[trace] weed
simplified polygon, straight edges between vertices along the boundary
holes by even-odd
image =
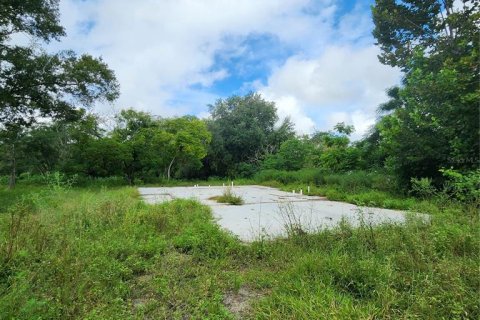
[[[305,221],[302,221],[302,213],[296,211],[292,203],[288,202],[279,205],[279,213],[281,220],[282,218],[283,223],[287,236],[291,237],[302,236],[306,234],[305,227]]]
[[[209,209],[195,201],[177,200],[150,206],[139,200],[136,190],[131,188],[89,190],[75,188],[44,192],[19,184],[17,190],[0,193],[1,199],[16,198],[0,214],[0,319],[73,318],[117,319],[152,318],[232,319],[237,312],[247,319],[399,319],[478,319],[480,315],[478,302],[480,234],[480,224],[476,204],[408,198],[415,210],[430,213],[429,219],[422,219],[414,215],[408,216],[404,224],[371,225],[366,214],[354,227],[344,220],[336,227],[305,234],[300,231],[298,213],[287,212],[287,220],[292,237],[277,239],[261,237],[251,244],[243,244],[215,224]],[[353,195],[337,186],[312,186],[312,194],[336,189],[340,197],[360,196],[350,201],[408,201],[401,198],[389,198],[386,191],[358,189]],[[233,308],[238,301],[242,309]]]
[[[240,205],[244,204],[244,200],[239,196],[234,194],[231,188],[230,187],[226,187],[224,193],[220,196],[215,196],[210,198],[210,200],[214,200],[220,203],[227,203],[233,205]]]
[[[433,197],[436,193],[437,192],[436,188],[432,185],[432,179],[428,178],[422,178],[418,179],[416,178],[412,178],[411,181],[411,193],[418,196],[422,198],[429,198]]]

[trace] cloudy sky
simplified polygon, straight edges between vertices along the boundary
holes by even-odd
[[[208,105],[220,98],[257,91],[269,100],[275,101],[280,117],[291,116],[299,133],[310,133],[314,131],[331,129],[337,122],[344,121],[355,126],[358,139],[374,121],[376,106],[385,100],[385,89],[399,82],[401,75],[399,71],[379,63],[376,56],[379,52],[371,35],[373,26],[370,13],[371,0],[122,0],[61,0],[61,22],[66,28],[68,36],[60,43],[52,45],[54,49],[72,49],[102,57],[116,73],[121,86],[121,96],[114,106],[116,110],[130,107],[163,116],[174,116],[190,114],[202,117],[208,116]],[[112,106],[97,106],[101,113]]]

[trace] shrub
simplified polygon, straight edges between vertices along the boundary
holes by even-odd
[[[66,176],[65,174],[58,171],[51,173],[47,172],[44,176],[45,181],[48,187],[56,191],[58,191],[71,188],[76,183],[77,177],[78,176],[74,175],[70,177]]]
[[[440,169],[447,181],[445,185],[445,192],[450,194],[457,199],[463,202],[470,202],[479,204],[480,200],[480,169],[464,173],[451,169]]]
[[[343,173],[333,173],[320,169],[304,169],[296,171],[266,170],[261,171],[255,175],[254,180],[258,183],[264,183],[270,181],[276,181],[285,184],[299,183],[308,184],[314,184],[318,186],[326,185],[331,186],[337,186],[342,190],[346,192],[355,192],[366,189],[373,189],[381,191],[390,192],[397,191],[398,187],[393,181],[392,177],[383,173],[360,171],[354,171]]]
[[[45,176],[37,174],[33,174],[29,172],[24,172],[19,175],[18,180],[20,182],[31,185],[32,184],[38,184],[42,185],[45,184]]]
[[[0,185],[7,185],[9,181],[9,176],[4,175],[0,175]]]
[[[250,163],[242,162],[243,163],[238,164],[235,171],[236,171],[236,175],[235,176],[239,178],[249,178],[251,177],[257,172],[258,168],[256,165]]]
[[[123,186],[127,185],[127,184],[126,180],[122,177],[115,176],[107,177],[100,177],[96,178],[84,176],[80,176],[77,180],[76,186],[101,187],[116,187]]]
[[[227,187],[224,192],[221,196],[212,197],[209,199],[214,200],[215,200],[220,203],[227,203],[233,205],[241,205],[245,202],[244,201],[240,196],[234,194],[231,189],[230,187]]]
[[[418,179],[416,178],[411,178],[411,193],[418,196],[422,198],[428,198],[434,196],[436,193],[436,189],[432,184],[432,179],[428,178],[422,178]]]

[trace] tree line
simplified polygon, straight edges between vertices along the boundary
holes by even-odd
[[[479,103],[480,99],[479,74],[479,1],[464,1],[460,7],[454,7],[453,1],[407,1],[377,0],[372,10],[375,27],[373,34],[381,49],[380,62],[401,68],[404,73],[401,85],[388,89],[389,100],[378,107],[378,121],[361,141],[352,142],[349,137],[355,128],[340,122],[330,131],[301,136],[296,135],[293,124],[288,118],[280,121],[274,104],[255,93],[221,99],[209,106],[210,118],[204,119],[188,116],[173,118],[160,118],[147,113],[130,109],[121,111],[113,120],[114,127],[108,131],[95,114],[84,111],[98,101],[114,101],[120,91],[114,74],[102,60],[88,55],[78,56],[71,51],[49,54],[42,50],[13,44],[9,39],[15,32],[24,32],[43,42],[55,40],[65,34],[58,20],[58,1],[11,1],[0,10],[0,32],[0,102],[0,174],[10,176],[10,186],[23,173],[43,173],[55,171],[91,177],[123,176],[129,184],[175,178],[250,177],[262,170],[298,170],[304,168],[317,168],[337,172],[357,170],[382,170],[396,176],[401,185],[408,186],[412,178],[427,177],[437,184],[443,180],[442,168],[468,172],[479,170]]]

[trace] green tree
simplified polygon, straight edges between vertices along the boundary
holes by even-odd
[[[159,176],[164,173],[167,179],[171,178],[174,166],[181,168],[188,165],[201,166],[200,160],[206,156],[208,145],[211,140],[211,135],[207,128],[205,122],[190,116],[168,119],[156,119],[148,113],[131,110],[122,110],[117,119],[117,126],[111,135],[114,139],[126,146],[130,156],[124,158],[123,166],[126,178],[133,185],[135,178],[140,174],[144,177],[151,175]]]
[[[283,142],[280,147],[277,153],[269,156],[265,160],[261,166],[265,169],[269,169],[288,170],[292,171],[294,170],[298,170],[306,166],[307,162],[313,151],[313,144],[309,141],[305,139],[294,138]]]
[[[129,109],[123,110],[116,117],[116,126],[112,133],[113,139],[123,145],[126,149],[129,155],[123,158],[123,168],[125,177],[129,183],[133,185],[138,174],[144,174],[156,164],[158,164],[158,158],[162,149],[158,149],[153,158],[151,145],[154,140],[152,137],[156,130],[157,124],[151,115],[144,112]]]
[[[4,166],[6,162],[10,161],[13,157],[17,162],[15,166],[17,175],[26,172],[37,174],[43,174],[54,171],[62,171],[69,174],[84,173],[85,165],[85,148],[89,145],[92,140],[103,138],[104,131],[99,128],[97,117],[91,114],[87,114],[83,109],[78,109],[77,114],[78,120],[74,122],[61,120],[35,124],[28,128],[23,129],[15,145],[16,156],[12,157],[8,153],[12,145],[5,145],[2,147],[7,147],[2,155],[4,159],[0,159],[3,164],[1,169],[2,173],[10,173],[11,165]],[[11,134],[4,131],[0,131],[0,133]]]
[[[30,130],[24,140],[20,144],[25,146],[25,147],[29,152],[20,158],[29,164],[25,171],[40,173],[44,174],[48,172],[52,172],[58,169],[60,162],[62,150],[62,142],[61,144],[62,135],[60,131],[61,129],[57,124],[43,124]]]
[[[404,1],[378,0],[372,9],[375,26],[374,34],[382,50],[380,61],[389,65],[401,67],[405,72],[402,86],[388,90],[390,101],[381,105],[379,109],[384,115],[377,126],[380,139],[378,139],[380,148],[386,152],[386,165],[394,170],[405,185],[411,181],[411,177],[429,177],[440,183],[441,177],[439,171],[440,167],[453,167],[457,169],[474,169],[478,164],[473,159],[478,159],[479,149],[479,115],[478,102],[480,98],[479,77],[480,72],[478,60],[480,31],[478,21],[480,17],[478,1],[464,1],[461,6],[454,7],[453,1]]]
[[[315,147],[312,158],[313,165],[332,171],[344,171],[356,169],[359,163],[360,153],[359,149],[355,146],[351,145],[349,137],[354,131],[354,127],[341,122],[334,126],[334,130],[327,132],[317,132],[310,138]]]
[[[224,100],[220,99],[214,105],[210,105],[211,118],[208,122],[209,129],[212,133],[212,142],[205,162],[209,170],[209,174],[224,176],[229,175],[234,176],[238,168],[245,163],[259,163],[267,155],[276,151],[282,142],[294,136],[293,127],[289,119],[285,119],[280,125],[276,126],[278,119],[274,103],[266,101],[259,94],[251,93],[243,97],[233,96]]]
[[[473,47],[478,46],[478,21],[480,17],[478,0],[463,0],[462,5],[455,8],[454,0],[376,0],[372,10],[373,21],[375,25],[373,35],[377,40],[382,52],[379,58],[382,63],[400,67],[406,71],[410,70],[410,60],[418,49],[427,52],[432,59],[431,63],[441,66],[446,57],[458,60],[465,56]]]
[[[0,127],[3,145],[8,146],[11,164],[10,187],[14,187],[16,174],[16,160],[19,138],[26,129],[34,124],[41,118],[76,120],[78,115],[75,111],[78,107],[89,107],[96,101],[102,100],[113,101],[118,95],[118,84],[113,73],[102,60],[94,58],[88,55],[77,56],[71,51],[66,51],[55,54],[48,54],[34,46],[28,47],[20,46],[11,41],[12,36],[19,33],[28,34],[40,43],[58,39],[65,34],[63,27],[59,25],[58,1],[52,0],[31,0],[15,1],[2,1],[0,8],[0,80]]]
[[[81,156],[82,161],[77,163],[81,166],[77,170],[77,171],[92,177],[106,177],[118,175],[124,173],[124,164],[129,162],[131,159],[131,153],[130,153],[127,145],[123,144],[112,138],[108,137],[102,137],[100,138],[90,139],[82,148],[79,155]]]
[[[212,139],[211,134],[208,130],[205,122],[190,116],[185,116],[180,118],[167,119],[161,124],[161,128],[172,137],[167,142],[166,153],[168,156],[169,161],[167,169],[167,179],[170,179],[173,165],[177,162],[180,166],[190,163],[194,163],[198,166],[201,166],[201,161],[207,154],[207,148]]]

